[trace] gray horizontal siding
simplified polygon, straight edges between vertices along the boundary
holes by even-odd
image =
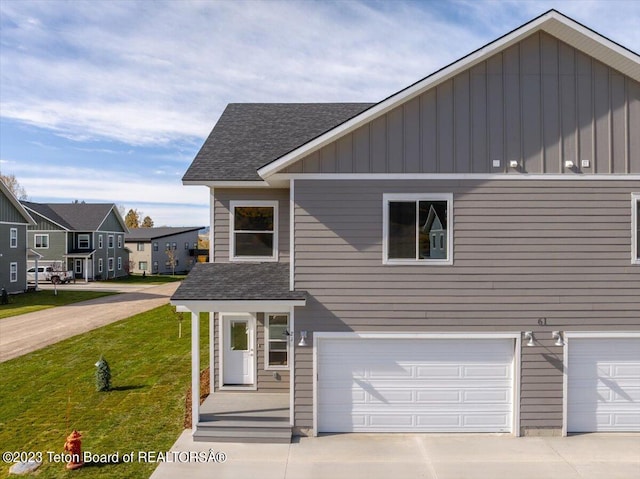
[[[290,220],[289,209],[289,189],[221,189],[215,188],[214,193],[214,249],[212,262],[229,262],[229,242],[230,238],[229,221],[230,201],[273,200],[278,200],[278,239],[279,261],[289,262],[289,224]]]
[[[534,331],[539,345],[522,349],[521,406],[521,428],[560,428],[562,423],[562,348],[553,345],[552,330],[640,330],[640,267],[631,263],[631,192],[640,192],[640,181],[553,181],[501,180],[399,181],[295,180],[295,288],[309,292],[307,307],[296,309],[296,329],[311,331],[410,331],[431,332],[454,331]],[[382,193],[413,193],[453,192],[454,265],[448,266],[399,266],[382,264]],[[296,348],[296,425],[304,429],[312,426],[312,348]]]
[[[370,123],[332,143],[286,169],[289,173],[519,173],[508,168],[509,161],[516,160],[522,163],[522,171],[530,173],[576,174],[563,166],[570,159],[582,173],[640,173],[640,84],[547,34],[540,32],[409,101]],[[589,167],[581,167],[581,160],[590,160]],[[500,167],[494,169],[492,160],[500,160]]]

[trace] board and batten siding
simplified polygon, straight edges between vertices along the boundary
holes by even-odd
[[[561,429],[562,423],[562,347],[555,346],[550,333],[555,330],[640,330],[640,266],[631,264],[631,192],[640,192],[640,181],[557,180],[295,180],[295,289],[309,292],[306,307],[296,309],[296,330],[309,330],[309,339],[318,331],[417,332],[495,332],[534,331],[537,346],[522,348],[520,415],[522,432],[537,428]],[[386,265],[382,264],[383,193],[453,193],[453,265]],[[312,428],[312,348],[296,348],[295,425],[301,429]]]
[[[569,173],[640,173],[640,84],[544,32],[538,32],[383,115],[285,169],[285,173],[510,173]],[[508,167],[511,160],[520,161],[520,172]],[[565,168],[565,161],[573,161],[574,170]],[[589,166],[582,166],[581,160],[589,160]],[[499,167],[493,167],[493,161],[499,161]]]
[[[230,201],[242,201],[263,200],[278,201],[278,251],[279,261],[289,262],[289,225],[290,221],[289,214],[289,189],[267,189],[263,188],[249,189],[231,189],[215,188],[214,193],[214,219],[212,227],[214,232],[213,262],[229,262],[230,221]]]

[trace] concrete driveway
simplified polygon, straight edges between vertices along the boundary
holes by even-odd
[[[302,438],[291,444],[194,443],[191,439],[191,430],[185,430],[171,450],[177,453],[170,457],[174,462],[160,462],[151,479],[173,479],[177,477],[199,478],[296,479],[320,478],[341,479],[542,479],[628,479],[640,477],[640,434],[614,435],[590,434],[567,437],[529,437],[517,438],[505,435],[362,434],[344,434],[328,435],[315,438]],[[225,462],[215,462],[214,455],[207,457],[210,449],[215,453],[223,452],[226,456]],[[202,451],[201,462],[188,458],[188,453]]]
[[[181,283],[175,282],[151,287],[136,287],[135,292],[123,293],[21,315],[0,319],[0,362],[14,358],[84,332],[97,328],[168,303],[169,298]],[[67,288],[72,289],[77,285],[58,285],[59,290]]]

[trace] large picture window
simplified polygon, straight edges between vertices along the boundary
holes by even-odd
[[[230,241],[230,260],[277,260],[277,201],[255,201],[253,202],[231,202],[230,207],[232,231]]]
[[[265,361],[266,369],[273,369],[288,368],[289,318],[287,314],[267,314],[265,327],[266,331],[267,347]]]
[[[452,264],[452,230],[451,218],[453,198],[452,194],[385,194],[383,199],[384,251],[383,262],[387,264],[418,264],[422,263],[437,264]]]
[[[632,193],[632,263],[636,264],[640,264],[640,193]]]

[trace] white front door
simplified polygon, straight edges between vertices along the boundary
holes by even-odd
[[[254,354],[255,332],[255,318],[250,314],[242,315],[222,314],[222,349],[223,355],[222,359],[223,381],[223,385],[233,386],[234,385],[253,385],[255,381],[255,358]]]

